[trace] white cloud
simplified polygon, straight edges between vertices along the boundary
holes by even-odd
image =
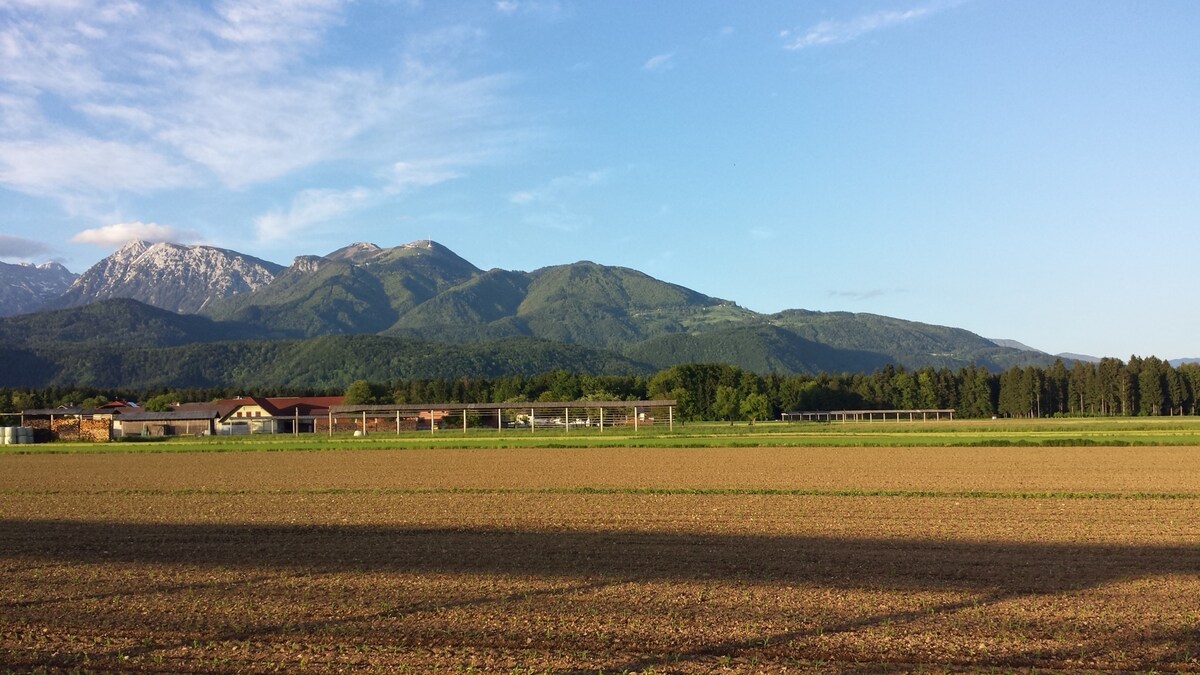
[[[849,42],[873,32],[909,23],[929,16],[950,6],[948,3],[919,6],[903,10],[883,10],[861,15],[845,20],[833,19],[822,21],[806,29],[798,31],[785,30],[779,35],[786,40],[785,49],[798,50],[818,46]]]
[[[464,24],[459,24],[445,27],[412,37],[407,41],[405,47],[406,57],[417,62],[460,57],[477,53],[487,35],[484,30],[476,26]]]
[[[90,117],[102,120],[107,119],[137,130],[148,132],[153,131],[157,124],[154,116],[145,110],[134,106],[115,104],[83,103],[77,107],[82,112]]]
[[[901,288],[888,290],[879,288],[865,290],[831,290],[827,293],[829,297],[856,301],[865,301],[888,296],[907,293],[906,289]]]
[[[29,133],[37,128],[39,124],[40,115],[35,101],[31,100],[27,97],[10,95],[0,91],[0,139],[10,135],[17,136]]]
[[[453,157],[395,162],[384,177],[384,186],[376,188],[360,186],[344,190],[322,189],[305,190],[296,194],[287,210],[277,209],[257,217],[254,222],[259,241],[279,240],[300,231],[311,231],[314,227],[399,195],[410,189],[430,186],[462,176],[462,167],[475,163],[477,157]]]
[[[375,196],[369,189],[357,187],[346,190],[313,189],[304,191],[296,195],[287,211],[276,210],[255,218],[255,225],[258,238],[263,241],[281,239],[310,229],[314,226],[345,215],[372,203]]]
[[[77,10],[86,5],[90,6],[94,2],[91,0],[0,0],[0,9],[6,9],[10,10],[19,9],[48,9],[52,8],[62,10],[62,9]]]
[[[524,210],[523,221],[539,227],[563,231],[577,231],[593,224],[593,217],[579,212],[577,204],[582,198],[584,193],[608,182],[612,173],[606,169],[579,172],[557,177],[536,188],[516,192],[508,195],[508,201]]]
[[[594,219],[590,216],[563,208],[555,210],[549,210],[530,214],[524,217],[524,222],[540,228],[562,232],[576,232],[590,228],[594,223]]]
[[[77,193],[95,194],[111,190],[143,191],[184,186],[196,178],[190,168],[174,163],[147,145],[100,140],[67,132],[56,135],[26,140],[0,140],[0,182],[27,193],[60,197]]]
[[[642,66],[642,70],[647,71],[664,71],[671,70],[674,66],[674,62],[675,52],[654,55],[646,61]]]
[[[393,165],[389,183],[391,188],[401,190],[411,187],[425,187],[433,185],[460,177],[462,173],[460,169],[455,167],[469,163],[465,160],[457,161],[451,157],[442,159],[405,161],[397,162]]]
[[[494,4],[495,9],[502,14],[511,16],[519,14],[524,15],[530,15],[543,18],[552,19],[556,18],[563,13],[562,4],[557,0],[497,0]]]
[[[258,87],[224,87],[219,80],[193,82],[191,95],[195,99],[193,111],[171,111],[177,117],[155,134],[188,160],[208,169],[224,184],[236,188],[270,180],[337,156],[347,143],[370,127],[376,105],[370,93],[382,85],[372,78],[339,72],[323,82],[296,80]]]
[[[64,200],[115,199],[120,192],[220,185],[241,189],[323,164],[356,162],[384,176],[399,157],[459,157],[469,148],[473,163],[504,146],[512,127],[502,96],[511,79],[501,76],[462,77],[446,66],[485,37],[479,30],[454,28],[423,37],[406,36],[405,54],[390,66],[355,68],[323,66],[315,61],[330,28],[343,22],[344,0],[219,0],[212,8],[183,3],[139,4],[124,0],[0,0],[0,8],[12,8],[13,18],[0,24],[0,186]],[[399,181],[413,187],[431,183],[410,176]],[[456,171],[446,166],[439,181]],[[44,105],[51,99],[63,113]]]
[[[337,21],[342,0],[225,0],[216,4],[216,13],[223,20],[216,26],[216,32],[221,38],[237,43],[278,45],[281,50],[292,51],[279,43],[288,42],[312,42],[325,27]]]
[[[194,232],[154,223],[134,222],[117,223],[101,227],[84,230],[71,237],[71,242],[93,244],[108,247],[119,246],[134,239],[150,242],[170,242],[183,243],[196,241],[200,237]]]
[[[560,203],[576,195],[585,189],[601,185],[609,179],[611,172],[605,168],[600,170],[584,171],[557,177],[536,188],[516,192],[509,196],[509,201],[514,204],[553,203]]]

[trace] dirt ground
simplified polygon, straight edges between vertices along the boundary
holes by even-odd
[[[1200,449],[883,449],[569,450],[378,451],[0,456],[0,671],[257,672],[884,672],[1036,669],[1050,671],[1200,671],[1200,499],[1164,495],[1200,490]],[[754,488],[995,492],[987,497],[755,494]],[[746,488],[731,494],[543,491],[579,487]],[[1021,491],[1130,493],[1103,499],[1004,496]]]

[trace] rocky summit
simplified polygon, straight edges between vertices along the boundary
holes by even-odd
[[[53,308],[81,306],[100,300],[115,298],[132,298],[153,306],[181,313],[198,313],[215,300],[266,286],[285,268],[281,265],[229,250],[209,246],[133,241],[124,246],[80,275],[62,295],[48,305]]]
[[[35,311],[43,307],[46,303],[59,297],[75,280],[77,276],[60,264],[53,262],[49,262],[37,265],[29,264],[11,264],[0,262],[0,316],[7,316]]]

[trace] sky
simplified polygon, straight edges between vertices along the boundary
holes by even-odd
[[[1195,260],[1200,234],[1200,4],[1191,0],[931,0],[710,2],[706,0],[215,0],[0,0],[0,261],[58,262],[80,273],[131,239],[219,246],[287,265],[296,255],[325,254],[358,240],[386,247],[433,238],[479,267],[527,270],[584,260],[636,269],[762,313],[792,308],[871,313],[960,328],[1055,353],[1172,358],[1200,356],[1200,313],[1193,304]]]

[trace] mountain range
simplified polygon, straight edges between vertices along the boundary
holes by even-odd
[[[0,271],[0,315],[18,315],[0,319],[0,346],[10,366],[0,385],[111,384],[138,379],[170,386],[221,384],[237,381],[337,386],[354,372],[379,378],[507,374],[541,366],[596,372],[648,372],[686,362],[724,362],[761,373],[861,372],[892,363],[910,368],[979,365],[998,371],[1015,365],[1049,365],[1055,357],[1014,343],[993,341],[961,329],[860,313],[791,310],[765,315],[631,269],[584,261],[529,271],[482,270],[436,242],[425,240],[390,248],[359,242],[321,256],[299,256],[287,267],[221,248],[132,241],[76,278],[60,266],[5,265]]]
[[[0,262],[0,316],[5,316],[30,312],[45,308],[49,302],[59,297],[70,287],[77,277],[61,264],[50,262],[38,265],[26,264],[12,264]]]

